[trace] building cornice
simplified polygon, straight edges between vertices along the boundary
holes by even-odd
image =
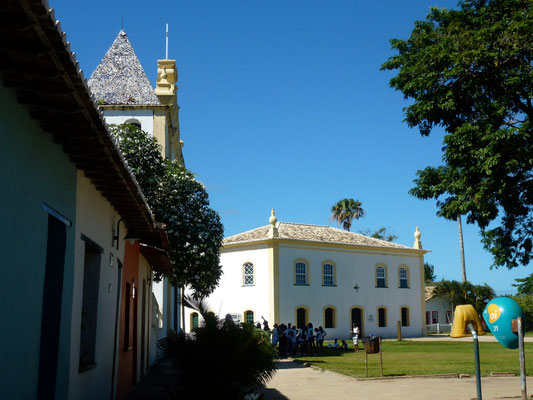
[[[221,249],[222,253],[245,249],[247,248],[252,249],[265,248],[277,244],[281,247],[295,247],[321,250],[325,249],[336,250],[374,253],[380,253],[386,255],[423,255],[430,252],[430,250],[410,248],[384,247],[360,245],[340,243],[332,243],[311,241],[290,239],[266,239],[262,240],[225,244]]]

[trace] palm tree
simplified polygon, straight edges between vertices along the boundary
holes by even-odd
[[[491,300],[495,297],[495,293],[493,289],[486,284],[482,285],[474,285],[467,281],[463,282],[443,280],[435,285],[434,295],[437,296],[449,299],[452,304],[452,310],[455,310],[456,305],[470,304],[473,306],[480,315],[483,311],[487,302]]]
[[[338,201],[331,209],[332,215],[331,222],[336,221],[339,226],[342,222],[343,229],[350,231],[351,224],[353,219],[358,219],[364,216],[365,212],[362,208],[362,204],[360,201],[352,199],[345,199]]]
[[[457,219],[458,223],[459,235],[460,244],[461,262],[462,279],[463,283],[467,281],[466,274],[465,258],[464,249],[463,237],[462,228],[461,216],[462,215],[458,214]]]

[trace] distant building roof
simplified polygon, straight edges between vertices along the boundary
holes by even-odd
[[[296,223],[278,222],[277,226],[279,234],[278,239],[305,241],[314,242],[344,244],[388,248],[406,249],[415,250],[411,247],[402,245],[335,228],[327,226],[302,224]],[[259,241],[268,239],[270,225],[266,225],[249,231],[225,238],[223,242],[224,245]]]
[[[435,297],[434,290],[435,290],[435,286],[425,286],[425,301],[427,301]]]
[[[159,105],[160,103],[132,46],[124,30],[121,30],[113,43],[89,79],[88,84],[92,93],[98,102],[102,102],[109,105]]]

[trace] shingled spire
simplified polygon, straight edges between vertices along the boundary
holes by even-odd
[[[88,83],[92,93],[98,101],[106,105],[159,105],[160,102],[153,89],[141,64],[138,59],[128,38],[124,30],[121,30],[113,43],[93,73]]]

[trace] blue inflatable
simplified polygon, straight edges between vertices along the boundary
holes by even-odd
[[[489,328],[492,333],[503,346],[512,349],[518,348],[518,333],[514,333],[512,330],[512,320],[522,317],[523,324],[525,324],[522,310],[518,303],[514,299],[507,297],[500,297],[494,299],[488,303],[483,313],[483,317]]]

